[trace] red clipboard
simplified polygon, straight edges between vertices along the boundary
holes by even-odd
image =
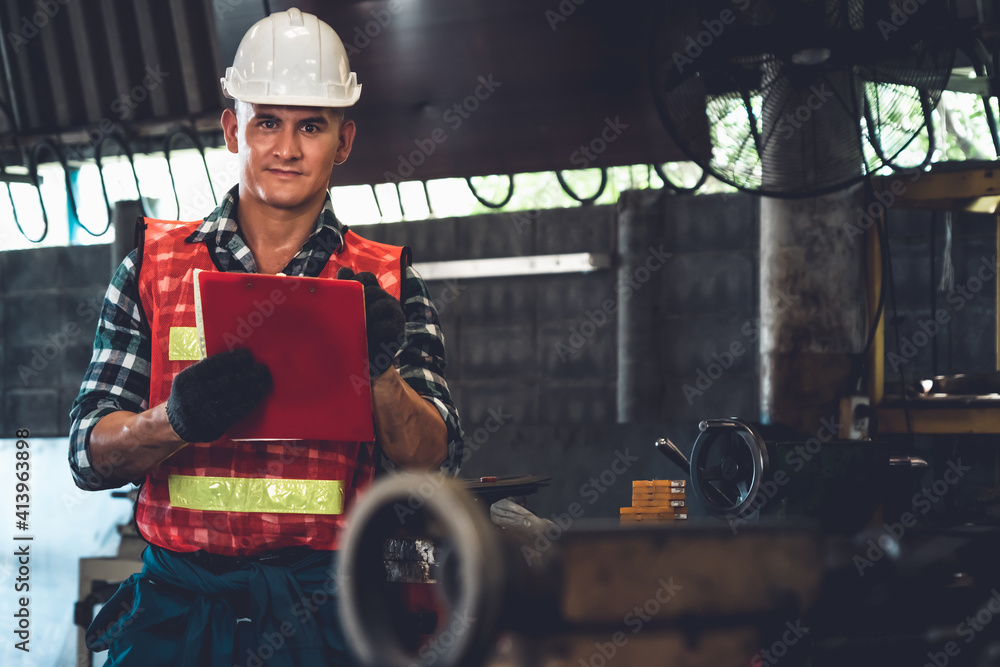
[[[267,365],[273,380],[273,390],[252,413],[229,429],[226,435],[235,440],[315,439],[373,442],[374,432],[366,336],[363,285],[356,281],[196,270],[194,276],[197,325],[203,356],[240,348],[250,349],[256,361]]]

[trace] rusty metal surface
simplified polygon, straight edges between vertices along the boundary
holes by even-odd
[[[782,352],[771,350],[761,356],[762,396],[762,415],[768,415],[770,423],[788,425],[803,433],[816,435],[822,425],[822,420],[835,423],[839,414],[839,402],[841,397],[851,394],[850,380],[853,358],[845,352],[826,352],[806,351]],[[765,394],[763,388],[767,388],[771,391]]]
[[[808,608],[818,598],[823,575],[823,562],[818,534],[785,528],[743,530],[737,535],[727,528],[713,529],[695,527],[639,528],[614,531],[576,531],[563,536],[562,557],[564,565],[560,604],[562,615],[571,624],[621,624],[635,608],[655,599],[646,611],[656,621],[664,623],[690,617],[733,617],[786,610],[796,613]]]
[[[545,657],[536,663],[542,667],[577,667],[581,665],[611,664],[617,667],[647,667],[665,665],[673,667],[746,667],[759,651],[759,633],[751,628],[705,632],[693,640],[679,632],[668,634],[634,634],[630,631],[623,632],[621,636],[605,635],[558,637],[547,640],[539,647]],[[607,662],[600,662],[603,657]]]

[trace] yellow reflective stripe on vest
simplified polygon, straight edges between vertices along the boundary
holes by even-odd
[[[314,480],[212,477],[177,475],[170,475],[168,479],[170,503],[173,507],[204,511],[285,513],[308,514],[341,514],[343,510],[344,493],[342,480]]]

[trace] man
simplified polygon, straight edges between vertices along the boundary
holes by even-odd
[[[144,571],[126,581],[88,629],[88,645],[97,650],[109,649],[108,665],[282,665],[349,664],[336,613],[336,587],[330,565],[347,510],[359,489],[371,482],[379,457],[389,468],[457,470],[462,458],[461,427],[444,378],[445,352],[435,310],[424,284],[410,266],[408,250],[364,240],[336,221],[327,190],[333,168],[349,156],[357,127],[342,112],[357,101],[361,91],[336,32],[312,15],[292,9],[261,19],[247,33],[221,85],[236,107],[222,114],[226,147],[239,158],[239,181],[213,213],[195,224],[145,220],[142,243],[120,266],[107,293],[91,364],[71,413],[70,464],[77,486],[92,490],[114,488],[133,480],[143,480],[136,510],[137,527],[152,545],[143,552]],[[243,349],[198,360],[188,346],[194,326],[192,272],[196,269],[359,280],[364,286],[376,442],[304,441],[234,442],[224,432],[256,407],[271,389],[269,371]]]

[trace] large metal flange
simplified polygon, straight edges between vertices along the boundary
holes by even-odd
[[[446,667],[477,664],[494,644],[504,598],[503,578],[505,571],[498,532],[470,494],[454,479],[438,474],[400,474],[385,478],[366,491],[350,513],[339,553],[338,576],[340,585],[339,610],[347,641],[362,664],[381,667],[411,667],[430,664]],[[384,595],[387,574],[382,552],[387,539],[428,539],[443,556],[433,571],[442,608],[449,610],[446,617],[438,619],[433,640],[418,650],[404,646],[392,625],[399,612]]]

